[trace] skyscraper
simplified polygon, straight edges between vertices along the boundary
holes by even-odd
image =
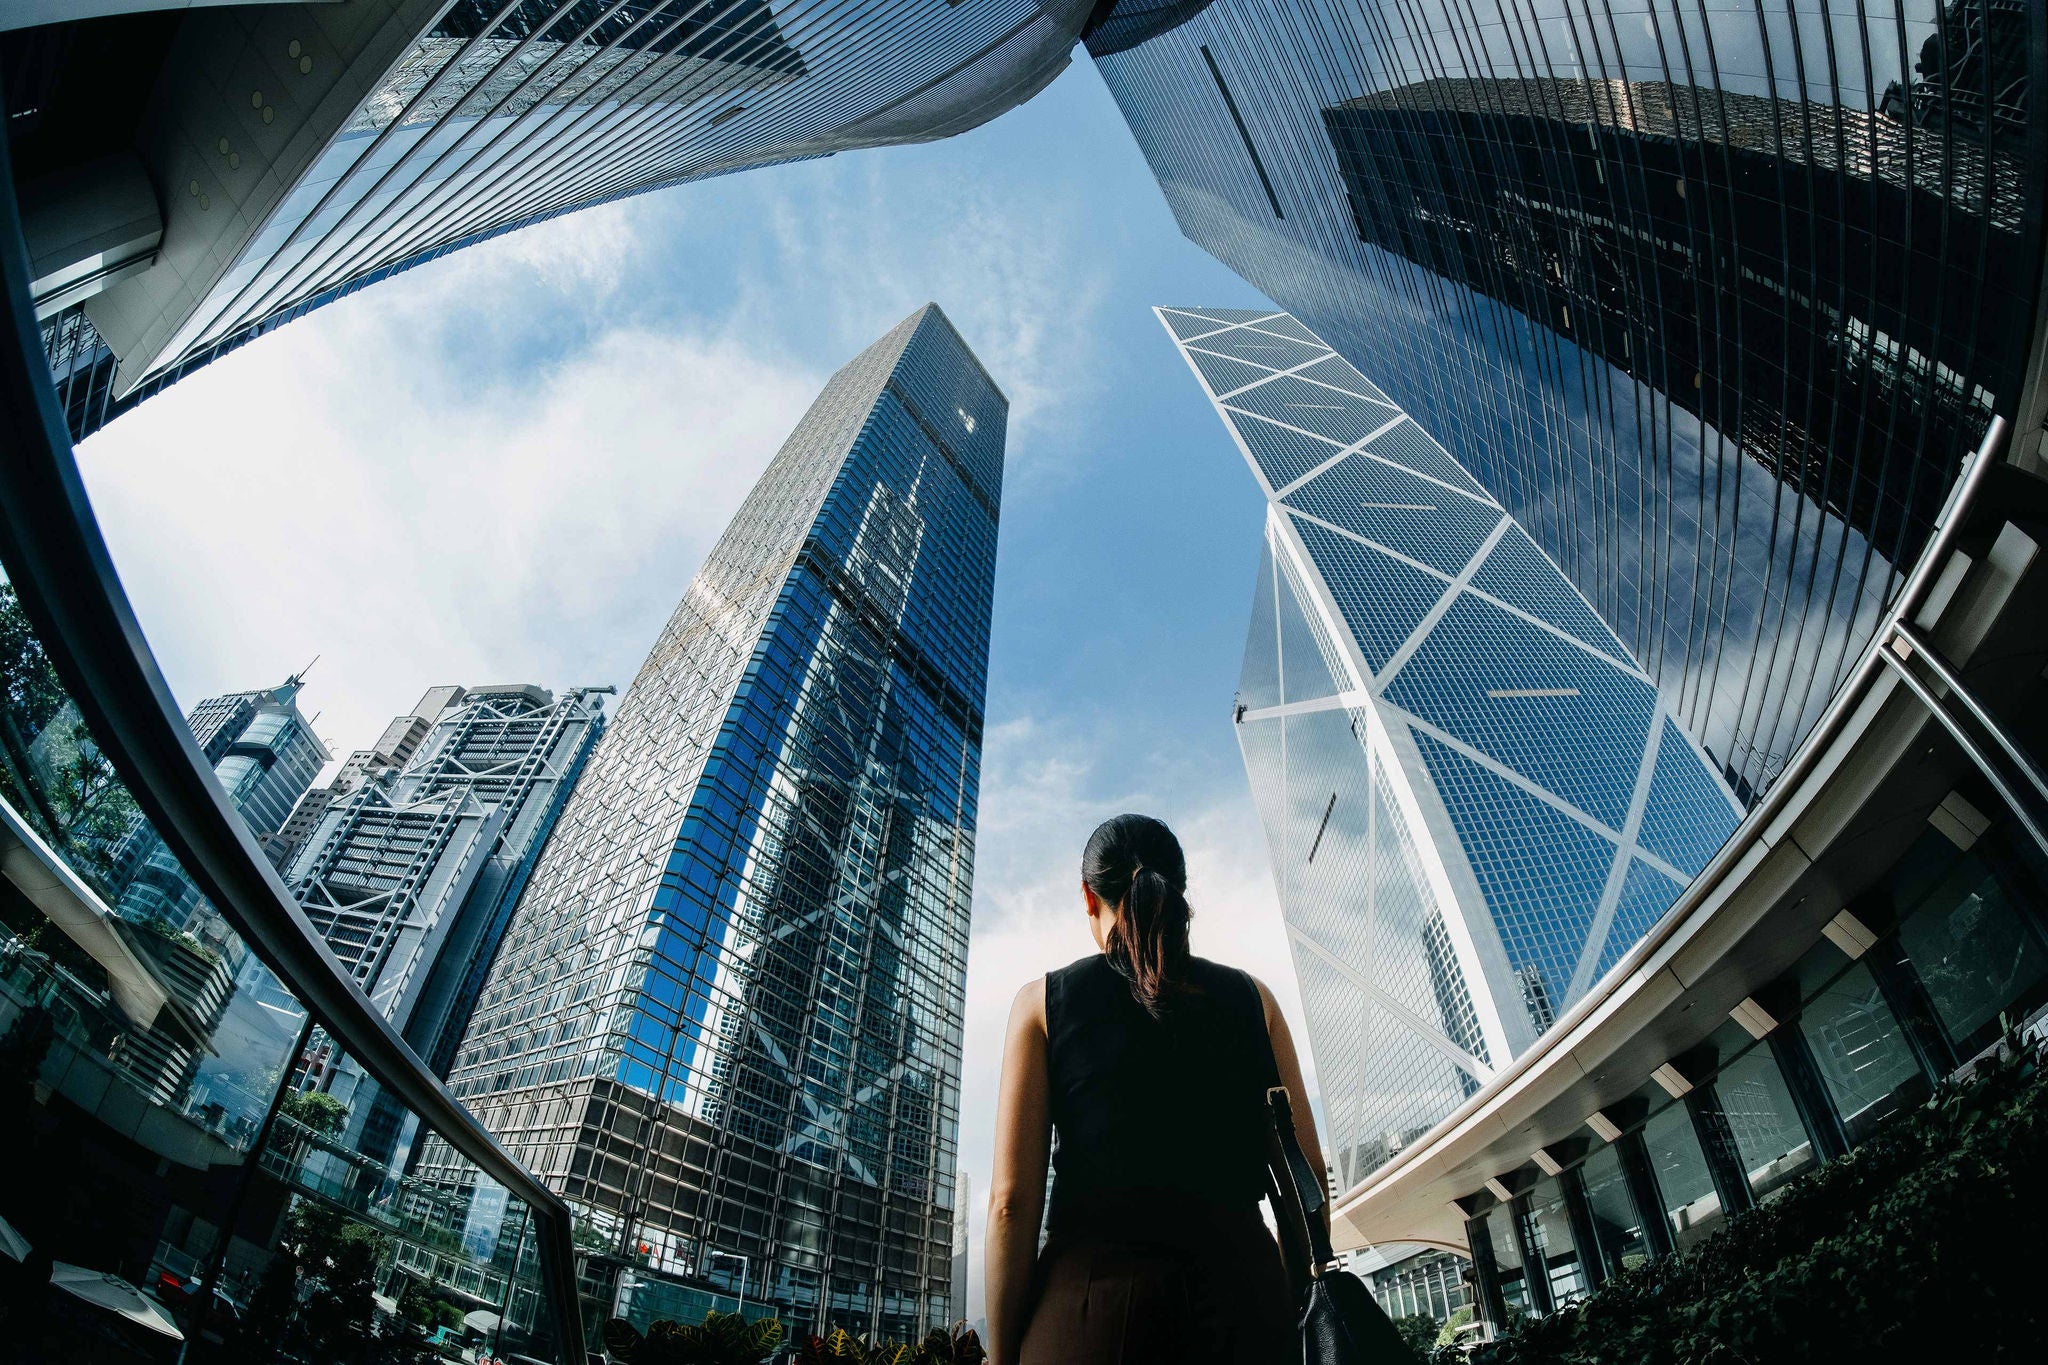
[[[1038,92],[1060,71],[1091,9],[1088,0],[896,0],[856,7],[805,0],[354,0],[347,4],[248,5],[132,16],[0,38],[10,76],[8,126],[36,258],[45,340],[76,437],[196,365],[309,309],[406,267],[525,224],[661,186],[857,148],[930,140],[974,127]]]
[[[1341,1189],[1350,1186],[1439,1121],[1534,1040],[1648,929],[1734,828],[1741,808],[1634,658],[1562,572],[1479,482],[1377,387],[1286,313],[1161,308],[1159,315],[1229,429],[1268,502],[1264,547],[1234,721],[1265,830],[1308,1019]]]
[[[276,688],[211,697],[196,704],[187,719],[195,739],[230,800],[259,841],[278,832],[330,756],[296,706],[301,679],[295,674]],[[129,918],[158,920],[180,931],[192,926],[194,915],[206,915],[200,893],[151,828],[139,820],[119,856],[124,884],[119,901],[120,912]]]
[[[1427,428],[1568,575],[1747,802],[1771,783],[1864,647],[1967,457],[1998,413],[2014,422],[2013,457],[2038,469],[2047,401],[2040,376],[2045,110],[2032,81],[2048,38],[2027,6],[1920,0],[1850,10],[1573,4],[1495,14],[1350,0],[1160,4],[1126,0],[1099,17],[1086,40],[1185,233],[1312,328]]]
[[[587,1282],[617,1284],[617,1301],[641,1321],[731,1308],[737,1283],[794,1326],[827,1323],[904,1338],[949,1322],[961,1035],[982,719],[1008,404],[936,305],[921,308],[839,370],[782,447],[683,596],[587,766],[520,902],[451,1074],[450,1085],[510,1149],[572,1202],[600,1244]]]
[[[429,1066],[445,1074],[520,892],[604,724],[601,702],[593,689],[574,689],[559,699],[533,684],[474,688],[436,687],[412,712],[395,720],[372,752],[402,762],[329,803],[287,869],[287,884],[345,966]]]
[[[164,979],[181,1009],[163,1012],[151,1027],[124,1041],[118,1064],[144,1092],[161,1103],[181,1102],[208,1121],[232,1120],[249,1130],[268,1105],[277,1059],[289,1053],[302,1012],[198,889],[155,830],[138,815],[115,853],[116,911],[136,931],[126,937]],[[329,757],[296,705],[302,681],[296,674],[277,687],[204,699],[187,716],[194,738],[231,802],[260,841],[275,832]]]

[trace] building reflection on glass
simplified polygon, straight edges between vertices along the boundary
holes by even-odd
[[[2018,421],[2020,458],[2033,459],[2043,406],[2029,385],[2042,250],[2042,113],[2029,79],[2043,41],[2022,4],[1913,0],[1873,8],[1691,11],[1572,5],[1523,22],[1319,0],[1285,12],[1238,0],[1191,6],[1118,5],[1087,39],[1184,232],[1313,328],[1443,441],[1583,589],[1746,800],[1770,785],[1857,655],[1994,412]]]

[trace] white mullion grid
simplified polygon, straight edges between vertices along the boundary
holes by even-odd
[[[1374,681],[1375,687],[1383,691],[1391,682],[1466,588],[1482,563],[1514,522],[1504,513],[1461,570],[1388,661]]]
[[[1298,371],[1314,366],[1331,357],[1334,352],[1314,357],[1293,366],[1276,369],[1270,374],[1217,396],[1221,399],[1227,399],[1250,389],[1262,386],[1280,377],[1300,377]],[[1272,337],[1277,340],[1292,340],[1270,333],[1259,333]],[[1220,353],[1203,348],[1205,354],[1220,355]],[[1241,361],[1241,363],[1258,365],[1258,362]],[[1235,356],[1222,356],[1222,358],[1237,360]],[[1260,365],[1260,368],[1274,369],[1273,367]]]
[[[1477,495],[1441,479],[1366,449],[1366,443],[1376,440],[1405,421],[1413,422],[1406,413],[1398,413],[1395,417],[1328,461],[1296,479],[1272,496],[1277,497],[1289,496],[1310,480],[1345,457],[1357,455],[1434,485],[1491,510],[1502,510],[1497,502],[1487,496]],[[1299,433],[1313,436],[1317,434],[1275,419],[1260,417],[1259,419]],[[1236,413],[1238,409],[1223,409],[1228,413]],[[1326,436],[1317,436],[1322,440],[1332,440]],[[1244,414],[1255,417],[1259,414]]]
[[[1468,906],[1457,896],[1443,850],[1429,834],[1412,774],[1395,751],[1385,717],[1401,713],[1370,692],[1371,672],[1353,633],[1346,627],[1327,583],[1289,519],[1277,505],[1269,505],[1268,530],[1278,557],[1281,550],[1306,593],[1297,595],[1305,611],[1311,611],[1329,638],[1338,644],[1342,670],[1333,669],[1343,693],[1370,696],[1370,704],[1352,711],[1366,719],[1368,746],[1380,768],[1388,773],[1393,802],[1415,836],[1413,843],[1429,895],[1446,923],[1460,969],[1468,983],[1491,980],[1483,968],[1472,915],[1491,928],[1492,919],[1474,883],[1474,902]],[[1490,990],[1471,990],[1483,1037],[1505,1057],[1512,1055],[1505,1024]],[[1448,580],[1448,576],[1431,569],[1431,575]]]
[[[1352,965],[1297,926],[1289,924],[1288,931],[1290,940],[1333,969],[1392,1018],[1445,1058],[1483,1084],[1494,1078],[1494,1069],[1467,1052]]]
[[[1346,689],[1330,695],[1294,701],[1285,701],[1272,706],[1247,710],[1240,718],[1240,723],[1249,723],[1369,705],[1375,698],[1373,693],[1360,689]]]
[[[1638,852],[1637,844],[1658,759],[1664,727],[1665,709],[1660,701],[1653,718],[1652,727],[1641,757],[1619,846],[1579,958],[1559,1006],[1560,1013],[1589,986],[1617,910],[1632,857]],[[1681,886],[1689,879],[1681,877]]]
[[[1202,314],[1170,306],[1154,306],[1155,314],[1172,313],[1176,315],[1214,324],[1213,330],[1185,339],[1190,342],[1248,325],[1242,322],[1227,322],[1208,317]],[[1255,321],[1264,322],[1285,314],[1276,312],[1259,317]],[[1176,337],[1177,342],[1182,339]]]
[[[1468,743],[1382,697],[1378,704],[1405,721],[1414,729],[1439,741],[1498,777],[1537,799],[1610,842],[1619,845],[1624,837],[1622,833]],[[1688,876],[1648,850],[1638,849],[1636,855],[1682,884],[1690,880]]]
[[[1468,585],[1465,590],[1636,680],[1655,687],[1647,675],[1580,639],[1576,636],[1516,605]],[[1335,534],[1386,555],[1433,577],[1449,582],[1452,576],[1348,529],[1325,520],[1290,504],[1285,508],[1288,515],[1314,524]]]

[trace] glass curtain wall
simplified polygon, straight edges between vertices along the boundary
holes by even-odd
[[[1661,5],[1580,0],[1493,9],[1362,0],[1123,2],[1099,12],[1086,41],[1184,233],[1329,342],[1445,446],[1571,576],[1745,800],[1768,787],[1863,650],[1961,466],[1996,413],[2014,418],[2021,402],[2042,259],[2043,111],[2032,83],[2048,40],[2038,6],[1970,0]]]
[[[553,1359],[528,1209],[465,1161],[430,1182],[362,1155],[341,1139],[351,1116],[339,1100],[297,1089],[311,1032],[309,1015],[217,914],[204,937],[119,909],[117,850],[140,831],[164,849],[67,694],[11,586],[0,582],[0,1105],[6,1170],[0,1213],[23,1268],[9,1283],[9,1330],[26,1349],[60,1360],[98,1349],[111,1360],[171,1360],[189,1346],[238,1351],[246,1358],[354,1356],[376,1344],[440,1343]],[[133,1301],[120,1314],[63,1287],[111,1277]]]
[[[1995,1041],[2001,1028],[2036,1016],[2048,1001],[2048,935],[2042,863],[2007,816],[1964,839],[1931,825],[1858,908],[1885,931],[1857,960],[1823,938],[1787,974],[1778,1034],[1758,1039],[1731,1020],[1687,1058],[1696,1077],[1687,1098],[1675,1099],[1653,1083],[1609,1114],[1633,1107],[1640,1115],[1615,1142],[1592,1146],[1575,1170],[1585,1203],[1576,1225],[1589,1230],[1595,1246],[1579,1246],[1570,1207],[1577,1194],[1569,1180],[1541,1179],[1511,1207],[1521,1210],[1521,1240],[1506,1205],[1484,1215],[1510,1317],[1533,1310],[1522,1246],[1541,1249],[1554,1305],[1586,1293],[1585,1261],[1595,1259],[1606,1276],[1633,1268],[1658,1253],[1644,1219],[1663,1219],[1675,1250],[1696,1246],[1728,1217],[1709,1161],[1709,1143],[1722,1142],[1751,1203],[1767,1202],[1819,1161],[1824,1146],[1802,1118],[1787,1065],[1810,1068],[1812,1088],[1851,1145],[1864,1139],[1889,1115],[1924,1098],[1947,1065],[1930,1071],[1929,1057],[1965,1061]],[[1648,1166],[1655,1207],[1644,1209],[1626,1174],[1632,1148]],[[1933,1036],[1914,1040],[1900,1010],[1922,1013]],[[1887,986],[1878,969],[1895,963]],[[1799,1045],[1773,1047],[1788,1034]]]

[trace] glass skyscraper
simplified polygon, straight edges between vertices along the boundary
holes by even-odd
[[[408,753],[403,766],[330,802],[285,872],[288,886],[345,967],[431,1068],[445,1074],[519,895],[603,726],[602,702],[591,689],[574,689],[559,699],[536,685],[437,687],[408,715],[392,723]]]
[[[980,750],[1007,403],[938,308],[924,306],[839,370],[790,436],[692,582],[588,763],[521,899],[450,1076],[451,1089],[531,1168],[576,1206],[589,1256],[585,1288],[642,1323],[729,1307],[744,1273],[750,1309],[773,1310],[794,1328],[827,1323],[906,1339],[949,1322],[961,1037]]]
[[[1312,0],[1282,9],[1248,0],[1164,4],[1125,0],[1100,19],[1086,40],[1186,234],[1311,327],[1432,433],[1568,575],[1746,802],[1770,785],[1858,656],[1994,413],[2014,422],[2013,459],[2038,468],[2042,438],[2040,289],[2048,124],[2032,80],[2048,49],[2037,6],[1957,0],[1749,7],[1592,0],[1471,11],[1370,0]]]
[[[105,21],[67,45],[64,34],[24,44],[10,67],[10,134],[32,226],[46,185],[72,237],[100,249],[117,237],[128,254],[82,285],[68,256],[50,254],[38,312],[75,439],[190,368],[316,305],[450,250],[565,212],[684,181],[859,148],[930,140],[974,127],[1038,92],[1063,69],[1091,8],[1088,0],[894,0],[859,6],[804,0],[353,0],[349,3],[245,6]]]
[[[126,1077],[159,1104],[176,1105],[245,1136],[267,1104],[281,1059],[290,1053],[303,1013],[199,889],[153,827],[136,811],[109,856],[108,879],[118,917],[137,931],[129,939],[165,982],[182,1009],[162,1014],[151,1029],[138,1031],[120,1053]],[[194,739],[233,806],[259,841],[277,831],[330,756],[296,705],[302,682],[296,674],[276,687],[202,699],[187,716]],[[45,740],[70,728],[62,725],[45,730]]]
[[[1404,410],[1288,314],[1166,308],[1158,313],[1239,446],[1268,502],[1265,541],[1234,721],[1268,843],[1314,1047],[1340,1187],[1347,1188],[1433,1126],[1520,1052],[1638,941],[1735,827],[1741,807],[1634,657],[1514,517]]]

